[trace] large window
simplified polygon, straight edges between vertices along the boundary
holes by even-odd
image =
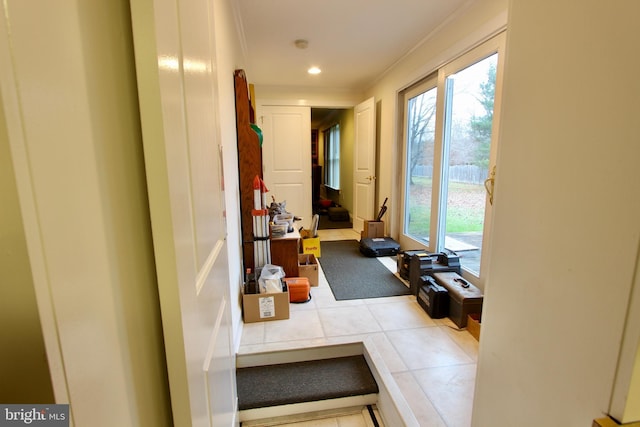
[[[406,90],[402,95],[404,108],[403,127],[404,131],[403,190],[403,207],[401,243],[405,247],[425,248],[433,252],[452,251],[459,256],[466,274],[480,279],[483,263],[482,252],[488,240],[491,204],[486,191],[492,191],[496,146],[494,114],[497,108],[496,89],[498,82],[503,36],[499,36],[444,66],[428,78]]]
[[[333,189],[338,190],[340,189],[340,129],[339,124],[337,124],[324,131],[325,157],[325,185]]]

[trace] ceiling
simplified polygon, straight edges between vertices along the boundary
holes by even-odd
[[[474,0],[255,0],[235,0],[236,14],[242,29],[243,44],[247,55],[247,72],[250,80],[254,85],[300,87],[352,91],[361,91],[371,85],[404,56],[426,39],[458,10],[466,6]],[[306,70],[312,66],[320,67],[323,72],[318,75],[309,75]],[[294,42],[300,38],[309,41],[306,49],[297,48]]]

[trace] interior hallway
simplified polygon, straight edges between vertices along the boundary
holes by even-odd
[[[458,331],[454,323],[447,319],[431,319],[417,303],[415,296],[406,296],[344,301],[336,301],[320,267],[320,286],[312,288],[312,300],[304,304],[291,304],[290,319],[284,320],[245,324],[239,350],[240,354],[265,351],[358,341],[371,337],[421,426],[469,427],[470,423],[474,389],[478,348],[478,342],[466,331]],[[321,241],[353,239],[359,240],[359,235],[352,230],[318,230]],[[296,423],[295,426],[365,426],[358,420],[340,418],[311,423]],[[395,258],[377,258],[393,271],[397,271]]]

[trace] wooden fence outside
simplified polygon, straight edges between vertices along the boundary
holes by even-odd
[[[450,181],[465,183],[477,184],[482,185],[488,176],[488,170],[475,165],[455,165],[449,167],[449,173]],[[433,166],[415,166],[413,173],[413,177],[420,177],[433,178]]]

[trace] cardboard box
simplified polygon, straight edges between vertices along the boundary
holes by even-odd
[[[243,294],[243,315],[245,323],[249,323],[265,321],[289,319],[290,315],[289,308],[289,291],[284,292],[255,294]]]
[[[382,221],[366,221],[364,224],[364,229],[361,235],[362,238],[369,238],[384,237],[385,233],[384,222]]]
[[[308,278],[311,286],[319,286],[318,262],[314,254],[298,254],[298,266],[299,276]]]
[[[473,313],[468,315],[467,330],[475,339],[479,341],[480,336],[481,324],[481,315],[478,313]]]
[[[321,258],[321,253],[320,240],[317,236],[313,238],[302,238],[302,250],[303,254],[312,254],[317,258]]]

